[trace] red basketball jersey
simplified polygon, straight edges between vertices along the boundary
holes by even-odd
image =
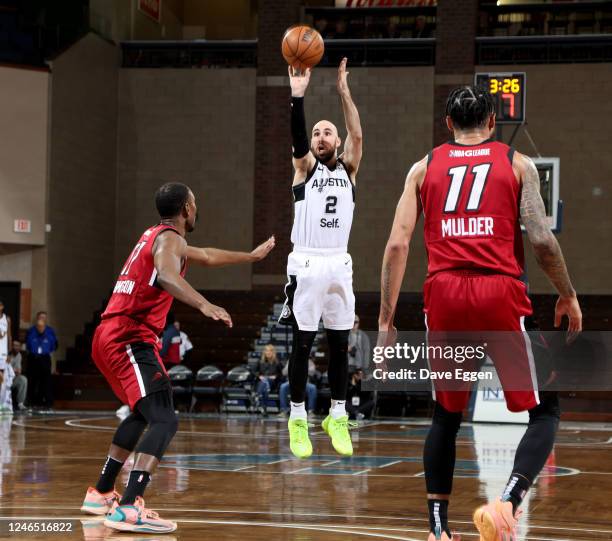
[[[121,271],[106,309],[102,316],[103,320],[118,316],[125,316],[138,322],[159,335],[163,329],[169,311],[174,298],[157,284],[157,272],[154,265],[152,250],[155,240],[160,233],[170,230],[179,233],[174,227],[162,224],[150,228],[145,231],[129,256]],[[181,275],[184,276],[186,265],[183,261]]]
[[[437,147],[429,154],[426,175],[420,191],[425,223],[424,227],[425,241],[428,257],[428,276],[447,270],[468,269],[505,274],[519,278],[523,271],[524,261],[523,245],[519,219],[520,185],[515,176],[512,166],[513,149],[505,144],[491,140],[487,140],[477,145],[462,145],[455,142],[450,142]]]

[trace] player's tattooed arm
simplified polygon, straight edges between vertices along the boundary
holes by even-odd
[[[521,175],[522,185],[520,208],[521,220],[527,231],[529,241],[533,248],[538,264],[546,274],[560,296],[556,306],[555,315],[555,327],[559,326],[564,315],[568,316],[570,334],[579,332],[582,328],[582,316],[575,290],[572,285],[562,252],[557,239],[551,231],[546,216],[545,207],[540,192],[540,181],[537,169],[532,160],[526,156],[515,153],[515,162]]]
[[[203,248],[187,246],[186,251],[186,257],[191,262],[195,262],[203,266],[210,267],[218,267],[230,265],[254,263],[265,258],[275,246],[275,238],[274,235],[249,252],[232,251],[209,247]]]
[[[338,70],[337,89],[341,99],[347,132],[342,159],[348,167],[353,182],[355,182],[355,178],[362,156],[362,140],[363,142],[362,129],[359,114],[356,106],[352,99],[347,79],[349,72],[346,71],[347,59],[345,56],[341,62]]]
[[[540,181],[537,169],[532,160],[525,156],[521,156],[522,190],[521,194],[520,209],[521,220],[527,231],[529,241],[533,247],[537,261],[561,296],[572,296],[576,294],[571,282],[561,250],[556,238],[551,231],[547,220],[544,203],[540,194]]]
[[[379,315],[379,331],[387,332],[392,330],[395,311],[403,279],[405,272],[410,242],[421,211],[419,195],[419,188],[425,175],[427,162],[426,158],[413,165],[406,179],[404,190],[397,206],[391,232],[384,252],[381,275],[381,303]]]
[[[178,300],[198,310],[204,315],[213,319],[223,321],[227,326],[232,327],[232,321],[228,313],[222,308],[214,305],[208,301],[189,284],[180,274],[182,261],[186,257],[187,247],[185,239],[174,233],[169,231],[160,233],[154,243],[153,249],[154,265],[157,272],[157,281],[160,286],[171,295]]]
[[[307,68],[303,73],[299,73],[290,66],[288,66],[289,79],[291,90],[291,127],[293,154],[293,164],[295,171],[293,185],[298,184],[304,181],[308,174],[314,166],[316,162],[315,158],[310,149],[308,136],[306,129],[306,123],[304,109],[304,95],[309,83],[311,70]]]

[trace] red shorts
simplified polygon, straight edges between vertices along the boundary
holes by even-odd
[[[432,331],[463,331],[487,333],[484,338],[487,343],[486,352],[493,362],[503,389],[508,409],[515,412],[531,409],[539,403],[535,365],[528,335],[524,330],[524,318],[532,313],[531,304],[527,296],[525,284],[516,279],[502,274],[484,274],[467,271],[446,271],[434,275],[426,280],[424,287],[425,322],[430,336],[442,336]],[[468,403],[472,384],[460,382],[453,390],[439,389],[442,385],[434,380],[434,399],[450,412],[463,411]],[[512,331],[491,335],[490,331]],[[430,362],[432,370],[436,370],[434,358]],[[486,340],[492,336],[504,338]]]
[[[158,337],[149,329],[129,318],[118,316],[103,321],[96,330],[92,346],[92,357],[97,367],[107,380],[118,399],[132,409],[140,399],[152,393],[164,390],[171,390],[171,384],[166,370],[159,354]]]

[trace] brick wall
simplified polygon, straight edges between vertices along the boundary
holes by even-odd
[[[299,21],[299,0],[261,0],[259,4],[258,23],[258,55],[255,134],[255,157],[254,179],[255,185],[253,233],[256,239],[263,239],[272,232],[276,233],[277,247],[270,257],[253,268],[253,284],[258,285],[280,284],[285,282],[286,257],[290,249],[290,231],[292,219],[292,206],[291,183],[292,175],[289,101],[290,97],[287,74],[287,66],[281,54],[281,40],[285,29]]]
[[[348,78],[354,100],[359,111],[363,130],[363,156],[357,178],[356,205],[349,249],[354,260],[354,287],[360,291],[379,291],[382,258],[398,200],[402,192],[406,176],[411,165],[425,156],[431,147],[433,106],[431,89],[433,85],[433,68],[361,68],[348,66]],[[320,68],[314,70],[305,100],[308,131],[320,119],[325,118],[337,125],[342,140],[346,135],[341,105],[336,89],[337,70],[330,68]],[[410,290],[420,290],[425,271],[425,255],[421,228],[418,228],[411,246],[410,265],[403,287]]]
[[[255,69],[222,70],[122,69],[119,74],[119,116],[117,158],[117,205],[115,270],[122,264],[143,230],[159,220],[154,204],[154,192],[166,181],[182,181],[193,189],[199,208],[199,220],[193,233],[188,236],[188,242],[194,245],[250,250],[253,243],[253,197],[255,93]],[[248,265],[215,270],[190,267],[187,277],[195,287],[210,289],[249,289],[251,285],[251,270]]]
[[[478,8],[479,0],[438,0],[436,23],[436,56],[434,92],[434,121],[433,142],[434,146],[440,144],[449,138],[449,133],[445,124],[444,119],[446,100],[449,93],[455,87],[473,82],[475,47],[475,39],[477,27]]]
[[[33,310],[45,309],[49,311],[50,323],[56,328],[62,349],[71,344],[112,286],[114,249],[117,100],[117,75],[118,55],[115,47],[93,34],[89,34],[53,61],[51,87],[51,116],[48,219],[52,229],[47,236],[47,247],[35,256],[33,274],[46,273],[48,283],[46,306],[42,297],[37,295],[33,298]],[[45,260],[42,267],[35,262],[41,258]],[[40,283],[40,277],[33,277],[33,283]]]
[[[609,64],[574,64],[570,65],[536,65],[512,66],[512,71],[526,71],[527,77],[526,127],[543,157],[560,156],[560,198],[564,201],[563,230],[558,236],[575,287],[579,293],[611,294],[610,277],[612,270],[612,165],[609,148],[609,136],[603,119],[612,118],[612,71]],[[532,290],[537,293],[554,292],[545,276],[537,267],[531,249],[527,247],[527,264]],[[513,144],[516,149],[530,156],[537,156],[522,127]],[[477,71],[508,71],[508,66],[477,67]],[[505,126],[503,130],[503,140],[508,141],[515,126]]]

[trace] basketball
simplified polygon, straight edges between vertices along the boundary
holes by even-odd
[[[305,25],[292,26],[285,32],[282,42],[282,54],[287,63],[297,70],[303,71],[307,68],[311,68],[317,65],[320,61],[324,52],[324,43],[320,34],[314,29]]]

